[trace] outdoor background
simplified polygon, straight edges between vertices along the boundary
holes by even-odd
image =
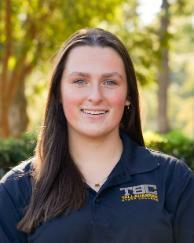
[[[95,0],[91,1],[85,0],[0,0],[0,177],[8,170],[19,162],[33,155],[37,135],[39,131],[47,94],[50,72],[54,55],[66,38],[76,30],[85,27],[100,27],[115,33],[126,45],[134,63],[140,90],[142,121],[146,145],[153,148],[183,159],[194,169],[194,0],[105,0],[101,1]]]

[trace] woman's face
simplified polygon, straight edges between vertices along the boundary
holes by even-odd
[[[107,47],[102,47],[80,46],[72,49],[69,54],[66,63],[62,77],[60,89],[61,89],[61,100],[64,112],[67,122],[69,135],[78,134],[93,138],[101,137],[113,132],[118,132],[125,105],[129,105],[129,101],[127,101],[127,84],[126,75],[123,62],[121,58],[114,49]]]

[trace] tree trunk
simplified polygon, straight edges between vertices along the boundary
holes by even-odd
[[[24,81],[20,83],[20,88],[19,88],[14,96],[15,97],[9,97],[7,96],[3,101],[1,98],[0,111],[0,137],[5,138],[9,137],[10,136],[17,137],[22,134],[25,130],[27,126],[28,122],[27,111],[27,104],[25,96],[25,92]],[[1,93],[1,97],[2,99],[2,95]]]
[[[12,9],[11,0],[5,0],[4,5],[4,9],[2,21],[4,22],[5,38],[3,45],[2,56],[0,72],[0,137],[5,138],[12,136],[19,136],[25,129],[27,125],[28,120],[26,110],[26,101],[24,93],[25,80],[32,70],[37,62],[39,56],[41,51],[42,45],[42,40],[37,38],[38,35],[42,29],[38,29],[38,20],[36,23],[33,18],[29,15],[25,22],[26,28],[24,39],[20,49],[15,51],[13,47],[14,40],[13,35],[14,35],[12,25],[13,27]],[[15,58],[16,62],[13,68],[10,68],[8,64],[11,57]],[[40,16],[42,21],[50,16],[48,11]],[[31,51],[34,58],[29,61],[27,57]],[[34,39],[37,39],[35,47],[34,45]]]
[[[168,0],[163,0],[162,5],[162,10],[161,23],[159,35],[160,47],[159,69],[158,74],[158,97],[157,95],[158,103],[158,131],[161,133],[165,133],[169,131],[170,129],[168,115],[168,90],[170,82],[170,77],[169,72],[170,74],[169,65],[169,54],[168,47],[169,49],[168,29],[170,20],[169,11],[169,5]]]
[[[8,119],[9,109],[4,101],[1,98],[0,111],[0,137],[6,138],[7,137],[8,137],[10,133],[9,132],[9,126]]]
[[[9,127],[11,136],[18,137],[26,130],[27,126],[29,120],[27,114],[27,103],[25,95],[25,92],[24,79],[22,83],[20,83],[20,87],[17,91],[16,95],[11,105],[9,113]]]
[[[8,122],[9,106],[9,101],[8,103],[9,98],[7,94],[7,87],[6,83],[8,78],[8,64],[9,58],[11,54],[12,49],[11,40],[12,42],[12,37],[11,32],[12,34],[11,14],[11,2],[10,0],[6,0],[5,3],[5,11],[2,19],[4,20],[5,24],[5,37],[6,35],[5,43],[3,43],[5,47],[4,55],[1,55],[2,70],[0,74],[0,124],[0,137],[4,138],[9,136],[9,126]]]

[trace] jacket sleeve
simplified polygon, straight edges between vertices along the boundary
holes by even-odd
[[[192,171],[188,168],[184,162],[182,162],[177,164],[174,175],[174,179],[175,183],[174,188],[176,187],[175,191],[177,191],[177,195],[174,197],[176,201],[174,209],[174,220],[173,224],[174,230],[174,234],[175,242],[178,243],[194,243],[194,175]]]
[[[17,224],[20,220],[21,216],[15,204],[13,199],[7,190],[3,183],[0,182],[0,242],[5,243],[23,243],[27,242],[27,239],[26,234],[18,230],[17,230],[16,226]]]

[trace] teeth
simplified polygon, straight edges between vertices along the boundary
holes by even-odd
[[[101,110],[103,111],[88,110],[82,109],[83,112],[87,114],[96,115],[104,114],[108,111]]]

